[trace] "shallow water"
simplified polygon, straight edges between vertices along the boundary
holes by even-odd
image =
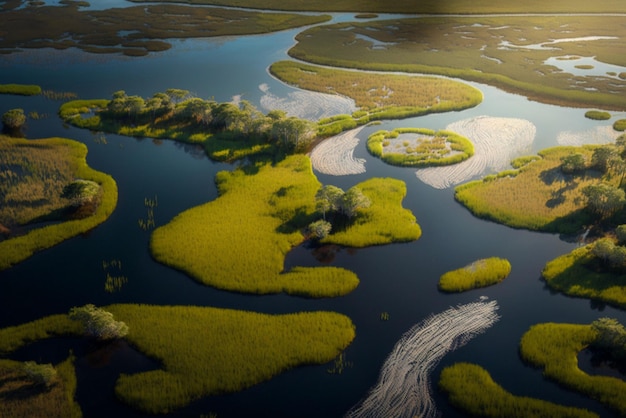
[[[86,304],[137,303],[212,306],[278,313],[306,310],[333,310],[348,315],[356,325],[357,337],[344,355],[353,365],[337,376],[326,372],[330,365],[300,367],[240,393],[207,398],[171,415],[194,416],[215,412],[220,416],[300,417],[343,416],[375,384],[383,362],[401,335],[424,318],[485,295],[499,303],[500,322],[465,346],[446,355],[434,372],[434,382],[441,368],[456,361],[476,362],[488,370],[497,382],[514,393],[592,409],[611,417],[599,404],[542,379],[541,371],[525,366],[518,357],[518,343],[523,333],[533,324],[546,321],[588,323],[602,316],[615,317],[626,324],[625,312],[550,292],[539,278],[545,262],[573,249],[577,244],[554,235],[517,230],[474,218],[453,199],[453,189],[437,190],[417,180],[414,169],[387,166],[367,153],[363,139],[356,148],[353,157],[365,159],[366,173],[338,177],[317,173],[320,182],[346,188],[372,176],[390,176],[406,181],[408,192],[403,205],[413,211],[424,232],[417,242],[360,249],[325,248],[325,254],[305,246],[294,248],[285,261],[286,268],[296,265],[337,265],[357,272],[362,284],[351,294],[341,298],[313,300],[277,295],[260,297],[223,292],[197,284],[186,275],[154,262],[148,251],[149,233],[138,228],[137,219],[147,216],[143,198],[158,196],[159,205],[155,210],[156,223],[161,226],[183,210],[216,198],[214,174],[232,166],[210,161],[199,148],[170,142],[106,135],[107,144],[98,143],[98,134],[65,126],[55,115],[60,102],[34,97],[0,96],[0,113],[15,107],[50,115],[44,119],[28,122],[27,137],[64,136],[89,145],[88,164],[112,175],[119,184],[119,204],[111,218],[93,231],[40,253],[9,270],[0,272],[0,327],[15,325],[50,314],[67,312],[72,306]],[[146,97],[169,88],[189,89],[200,97],[227,101],[238,95],[260,107],[264,84],[274,96],[286,98],[296,90],[273,79],[266,70],[271,63],[284,58],[298,29],[264,36],[175,41],[171,50],[141,58],[94,56],[75,51],[29,51],[0,60],[1,82],[40,84],[45,89],[76,92],[82,98],[109,98],[117,89]],[[362,139],[375,130],[402,127],[423,127],[438,130],[457,121],[483,115],[526,119],[537,127],[531,153],[556,144],[559,132],[582,132],[611,124],[626,114],[614,113],[610,121],[592,121],[584,118],[584,110],[542,104],[483,85],[473,83],[484,92],[485,101],[474,109],[395,121],[362,130]],[[76,350],[79,384],[78,398],[87,416],[143,416],[112,399],[114,377],[148,361],[122,347],[122,361],[115,353],[110,362],[90,362],[86,350]],[[501,285],[455,295],[440,294],[436,286],[439,275],[481,258],[495,256],[510,259],[512,273]],[[129,281],[116,293],[105,292],[103,261],[122,260],[121,272]],[[28,355],[47,362],[55,341],[34,345]],[[435,391],[435,403],[445,417],[463,416],[448,405],[443,396]],[[380,321],[380,312],[389,312],[390,320]],[[339,15],[337,19],[349,19],[351,15]]]

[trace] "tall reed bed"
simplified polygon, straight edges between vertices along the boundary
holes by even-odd
[[[586,374],[578,368],[578,353],[592,342],[597,335],[590,325],[544,323],[533,326],[523,336],[520,345],[520,353],[523,359],[533,365],[543,369],[544,376],[564,386],[593,398],[608,406],[622,416],[626,415],[626,384],[624,380],[612,377]]]
[[[593,244],[576,249],[569,253],[548,262],[542,271],[542,277],[550,288],[571,296],[588,298],[604,302],[622,308],[626,308],[626,296],[625,275],[610,271],[598,271],[590,266],[594,258],[590,250]]]
[[[371,206],[359,210],[354,220],[344,229],[329,235],[321,241],[325,243],[343,245],[353,247],[362,247],[387,244],[395,242],[408,242],[416,240],[421,236],[421,229],[415,217],[411,211],[402,207],[402,201],[406,195],[406,186],[403,181],[391,178],[372,178],[356,185],[371,202]]]
[[[86,161],[87,147],[78,142],[60,138],[53,138],[28,142],[30,146],[57,147],[65,147],[69,149],[69,158],[71,162],[73,175],[77,178],[94,181],[100,185],[101,189],[100,201],[93,215],[80,219],[66,221],[32,230],[27,234],[4,240],[0,244],[0,270],[5,269],[29,257],[36,252],[53,246],[63,241],[90,230],[103,222],[111,215],[117,204],[117,186],[114,179],[107,174],[94,170],[87,165]]]
[[[272,315],[224,309],[199,307],[176,307],[133,305],[114,305],[106,308],[118,318],[127,323],[131,331],[126,338],[143,353],[162,362],[162,368],[153,371],[121,376],[115,387],[116,395],[125,402],[147,413],[164,413],[183,406],[202,397],[228,392],[235,392],[271,378],[287,369],[306,364],[322,364],[333,360],[348,346],[355,336],[354,326],[348,317],[332,312],[311,312],[282,315]]]
[[[217,173],[216,180],[220,196],[215,200],[179,214],[169,223],[155,230],[151,238],[151,251],[156,260],[186,272],[202,283],[226,290],[261,294],[283,292],[301,295],[320,296],[338,296],[349,292],[357,286],[358,280],[355,274],[344,269],[330,268],[299,269],[292,272],[283,272],[284,257],[289,250],[304,239],[300,229],[308,224],[314,211],[314,197],[320,185],[313,174],[309,158],[302,155],[293,155],[274,165],[265,164]],[[317,280],[310,280],[311,276],[317,276]]]
[[[438,285],[439,289],[448,292],[460,292],[491,285],[499,283],[507,277],[511,270],[511,265],[508,260],[496,257],[477,260],[462,268],[450,271],[443,274],[440,278]]]
[[[489,417],[495,418],[500,417],[517,418],[540,417],[554,417],[587,418],[598,417],[598,415],[587,410],[559,405],[546,401],[523,396],[517,396],[512,394],[493,381],[489,373],[480,366],[468,363],[457,363],[442,370],[439,382],[439,388],[446,392],[451,403],[458,408],[474,416]]]
[[[489,176],[482,180],[470,182],[455,188],[455,199],[468,208],[474,215],[518,228],[537,230],[565,232],[576,232],[589,220],[582,212],[584,201],[581,191],[586,185],[598,183],[598,179],[593,176],[566,176],[560,171],[561,158],[575,152],[583,153],[590,161],[592,152],[590,147],[555,147],[540,152],[541,159],[529,161],[518,170],[508,170],[496,176]]]
[[[24,96],[38,95],[42,93],[42,90],[40,86],[36,85],[12,84],[0,84],[0,94],[26,95]]]

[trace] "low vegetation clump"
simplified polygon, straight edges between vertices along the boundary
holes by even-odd
[[[268,153],[274,154],[278,151],[285,153],[301,152],[306,150],[316,137],[316,125],[307,120],[287,116],[285,112],[276,110],[263,114],[248,102],[244,101],[238,104],[217,102],[193,97],[187,90],[177,89],[168,89],[147,99],[137,96],[129,96],[123,91],[115,92],[111,100],[77,100],[65,103],[61,107],[59,113],[63,120],[78,127],[114,133],[127,136],[161,138],[193,143],[203,144],[210,157],[217,160],[230,161],[255,154]]]
[[[474,148],[471,142],[466,138],[453,132],[414,128],[399,128],[392,131],[381,131],[373,133],[367,140],[367,150],[373,155],[392,165],[415,167],[439,166],[455,164],[464,161],[473,155]]]
[[[18,130],[23,126],[26,121],[26,116],[23,109],[19,108],[11,109],[5,112],[2,116],[2,122],[4,127],[9,130]]]
[[[31,256],[35,252],[52,246],[97,226],[109,217],[117,204],[117,185],[111,177],[88,167],[86,163],[87,146],[67,139],[55,138],[36,140],[29,140],[0,137],[0,202],[0,233],[4,234],[4,240],[0,240],[0,271]],[[82,179],[90,186],[83,190],[88,196],[83,205],[75,206],[77,201],[63,197],[64,189],[77,180]],[[59,221],[33,230],[21,235],[12,235],[14,229],[19,232],[22,225],[36,225],[39,221]]]
[[[625,131],[626,129],[626,119],[618,119],[620,120],[616,120],[613,125],[613,129],[617,131]]]
[[[587,410],[559,405],[543,400],[522,396],[516,396],[505,390],[493,380],[489,373],[480,366],[468,363],[457,363],[442,370],[439,382],[439,388],[446,392],[451,403],[458,408],[474,416],[523,418],[530,417],[571,417],[590,418],[599,416]]]
[[[611,114],[609,112],[596,110],[590,110],[585,113],[585,117],[589,119],[596,120],[607,120],[611,118]]]
[[[491,285],[499,283],[507,277],[511,270],[511,266],[508,260],[496,257],[490,257],[492,258],[480,259],[462,268],[445,273],[440,278],[438,286],[440,290],[448,292],[460,292]]]
[[[590,345],[593,350],[599,351],[607,355],[608,358],[612,360],[614,364],[622,365],[626,365],[626,328],[614,318],[608,318],[604,317],[592,322],[591,326],[598,335]]]
[[[75,401],[76,379],[72,356],[65,361],[55,366],[49,365],[40,365],[33,362],[22,363],[10,360],[0,360],[0,399],[2,399],[2,407],[0,411],[0,416],[9,418],[20,417],[81,418],[82,414],[80,407]]]
[[[326,244],[334,244],[355,247],[361,247],[388,244],[394,242],[408,242],[416,240],[421,236],[421,229],[414,215],[410,210],[402,208],[402,201],[406,195],[406,185],[400,180],[389,178],[372,178],[361,183],[356,186],[371,203],[359,209],[353,219],[347,223],[336,222],[340,226],[320,241]]]
[[[622,416],[626,414],[626,399],[623,395],[626,391],[626,384],[624,380],[612,377],[586,374],[578,368],[578,353],[583,349],[594,342],[598,336],[597,331],[590,325],[544,323],[533,326],[523,336],[520,345],[520,354],[524,360],[537,367],[542,368],[544,376],[578,392],[582,393],[608,406]]]
[[[101,340],[108,340],[121,338],[127,335],[129,331],[128,326],[122,321],[116,321],[111,313],[101,308],[96,307],[92,304],[88,304],[82,307],[75,307],[71,309],[69,315],[70,319],[77,321],[81,324],[86,335]]]
[[[280,61],[271,65],[270,72],[284,82],[305,89],[324,93],[337,94],[353,98],[359,110],[352,115],[339,115],[319,121],[318,135],[324,137],[335,135],[343,131],[374,121],[386,119],[398,119],[426,114],[460,110],[477,106],[482,100],[482,93],[478,89],[457,81],[431,77],[388,74],[358,73],[337,69],[332,69],[304,64],[291,61]]]
[[[0,94],[8,94],[29,96],[34,95],[38,95],[42,93],[42,90],[40,86],[36,85],[12,84],[0,84]]]
[[[355,274],[344,269],[332,267],[307,268],[301,267],[283,272],[284,257],[289,250],[303,241],[304,236],[302,232],[311,221],[315,203],[314,197],[320,186],[312,171],[309,158],[302,155],[293,155],[275,165],[260,163],[256,166],[239,168],[231,172],[219,172],[216,181],[220,195],[216,200],[181,213],[166,225],[155,230],[151,239],[151,251],[156,260],[186,272],[202,283],[227,290],[256,293],[276,293],[280,292],[317,297],[339,296],[348,293],[357,286],[358,280]]]

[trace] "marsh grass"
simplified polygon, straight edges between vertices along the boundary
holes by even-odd
[[[597,400],[613,409],[621,416],[626,415],[626,399],[623,395],[626,391],[626,382],[621,379],[605,376],[590,376],[578,368],[578,353],[591,343],[598,336],[590,325],[544,323],[532,326],[523,336],[520,345],[520,353],[523,359],[529,363],[542,369],[544,376],[559,383],[559,384]]]
[[[181,213],[169,223],[155,230],[151,238],[151,251],[156,260],[186,272],[202,283],[226,290],[264,294],[281,292],[316,297],[338,296],[348,293],[357,286],[358,280],[355,274],[344,269],[331,267],[308,268],[300,267],[287,272],[283,271],[284,257],[291,248],[303,241],[304,237],[300,231],[308,225],[315,210],[314,196],[320,185],[313,173],[308,157],[296,154],[274,165],[263,163],[237,169],[232,172],[221,172],[215,177],[220,196],[215,200]]]
[[[162,4],[97,10],[80,10],[77,6],[63,7],[48,6],[19,8],[1,11],[4,35],[0,41],[0,46],[4,53],[16,52],[23,48],[52,48],[57,49],[78,48],[91,53],[105,54],[120,53],[133,57],[146,55],[151,52],[163,51],[171,47],[168,39],[204,38],[208,36],[219,36],[267,33],[327,21],[331,16],[300,15],[285,13],[265,13],[233,9],[208,8]],[[130,26],[134,29],[131,33],[125,34]]]
[[[599,271],[593,267],[594,257],[590,250],[594,244],[589,244],[548,262],[542,271],[542,277],[550,288],[571,296],[588,298],[606,303],[622,308],[626,308],[626,275],[604,270]]]
[[[620,120],[616,120],[613,125],[613,129],[617,131],[625,131],[626,129],[626,119],[618,119]]]
[[[596,120],[607,120],[611,118],[611,114],[609,112],[596,110],[590,110],[585,113],[585,117],[589,119]]]
[[[480,366],[468,363],[457,363],[442,370],[439,382],[439,388],[446,392],[449,400],[456,407],[474,416],[493,417],[525,418],[530,417],[575,417],[586,418],[599,417],[596,414],[584,409],[563,406],[539,399],[514,395],[504,389],[493,380],[488,372]]]
[[[447,131],[437,131],[421,128],[399,128],[392,131],[378,131],[369,136],[367,143],[367,150],[373,155],[392,165],[415,167],[439,166],[455,164],[466,160],[474,154],[473,144],[466,138],[453,132]],[[409,140],[402,139],[409,136]],[[399,140],[403,141],[400,146]]]
[[[9,139],[2,137],[0,141],[0,146],[6,146],[25,147],[28,152],[24,156],[27,162],[23,164],[12,164],[3,169],[3,173],[11,172],[19,167],[18,172],[11,176],[12,183],[19,180],[24,171],[32,172],[46,181],[53,179],[54,174],[63,167],[62,172],[67,176],[92,181],[100,185],[101,191],[98,204],[94,209],[93,214],[79,219],[66,220],[62,222],[34,229],[25,234],[6,239],[0,242],[0,270],[5,269],[29,257],[36,252],[53,246],[65,240],[90,230],[106,220],[114,210],[117,203],[117,186],[114,180],[108,175],[90,168],[86,162],[87,147],[81,143],[61,138],[54,138],[39,140],[19,140]],[[45,189],[41,182],[36,182],[31,186],[25,187],[21,186],[24,190],[18,194],[22,199],[27,198],[30,206],[39,199],[45,202],[48,198],[42,194],[38,195],[37,189],[41,192]],[[46,150],[64,150],[61,155],[52,153],[40,154],[41,162],[34,159],[39,148]],[[10,153],[2,151],[0,158],[4,158]],[[49,213],[54,209],[48,208],[45,213]],[[10,206],[14,208],[14,203],[2,206]],[[9,182],[2,182],[0,185],[4,186]],[[58,180],[54,179],[52,183],[57,184]]]
[[[364,247],[374,245],[382,245],[397,242],[408,242],[417,240],[421,235],[421,229],[415,217],[411,211],[402,207],[402,201],[406,195],[406,186],[403,181],[390,178],[371,178],[357,185],[364,195],[370,199],[371,205],[367,208],[360,209],[355,219],[343,229],[330,234],[320,242],[327,244],[334,244],[352,247]]]
[[[0,383],[0,398],[1,402],[0,417],[5,418],[32,417],[69,418],[81,418],[82,414],[80,407],[74,400],[76,388],[76,379],[72,356],[65,361],[55,366],[57,373],[53,383],[48,387],[33,384],[24,374],[22,363],[10,360],[0,360]]]
[[[595,56],[600,61],[621,66],[626,65],[624,55],[620,53],[620,37],[624,37],[624,29],[618,16],[590,16],[549,18],[544,16],[510,16],[482,17],[468,16],[464,17],[429,17],[361,22],[348,22],[310,28],[297,35],[298,43],[288,52],[293,58],[311,63],[340,67],[391,72],[404,72],[440,75],[485,83],[544,102],[581,107],[587,106],[624,110],[623,90],[626,80],[607,77],[582,77],[567,73],[543,63],[556,52],[550,48],[534,48],[526,46],[544,43],[548,40],[581,37],[606,37],[592,42],[560,42],[558,56]],[[384,47],[374,47],[378,42]]]
[[[482,180],[467,183],[455,188],[455,199],[465,206],[476,216],[498,222],[512,227],[553,232],[574,233],[591,221],[590,216],[583,210],[585,206],[581,190],[588,185],[599,183],[598,174],[590,170],[578,175],[566,175],[560,171],[561,158],[572,153],[583,153],[590,161],[593,147],[555,147],[539,152],[540,159],[524,159],[519,169],[505,171],[495,175],[487,176]]]
[[[42,93],[41,87],[37,85],[10,84],[0,84],[0,94],[8,94],[29,96],[34,95],[38,95]]]
[[[164,413],[183,406],[196,399],[207,396],[238,391],[268,379],[288,369],[305,364],[323,364],[333,360],[348,346],[355,336],[354,326],[348,317],[332,312],[307,312],[283,315],[272,315],[223,309],[198,307],[167,307],[136,305],[116,305],[106,308],[128,324],[131,331],[127,338],[139,351],[162,362],[162,369],[130,375],[122,375],[116,384],[115,390],[118,397],[136,408],[149,413]]]
[[[329,136],[376,120],[397,119],[433,113],[461,110],[478,105],[482,100],[482,94],[478,89],[457,81],[433,77],[387,74],[365,73],[320,67],[289,61],[280,61],[270,65],[270,72],[284,82],[308,90],[345,96],[352,98],[359,109],[354,115],[340,115],[319,121],[320,129],[320,136]]]
[[[508,260],[496,257],[477,260],[462,268],[450,271],[441,276],[438,285],[439,289],[448,292],[460,292],[496,284],[504,280],[509,274],[511,270],[511,266]]]

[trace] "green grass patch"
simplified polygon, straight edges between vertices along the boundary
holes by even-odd
[[[37,85],[10,84],[0,84],[0,94],[8,94],[29,96],[34,95],[38,95],[42,93],[41,87]]]
[[[348,317],[332,312],[312,312],[283,315],[271,315],[223,309],[198,307],[169,307],[122,305],[107,307],[115,316],[129,325],[130,331],[127,339],[142,352],[161,361],[163,365],[162,369],[131,375],[122,375],[117,383],[115,390],[118,397],[133,406],[149,413],[163,413],[185,405],[194,400],[206,396],[238,391],[271,378],[287,369],[306,364],[322,364],[333,360],[348,346],[355,336],[354,326]]]
[[[585,113],[585,117],[589,119],[596,120],[607,120],[611,118],[611,114],[609,112],[596,110],[590,110]]]
[[[591,418],[599,415],[583,409],[558,405],[548,401],[522,396],[516,396],[507,391],[495,382],[487,371],[478,365],[467,363],[457,363],[442,370],[439,382],[439,388],[446,392],[451,403],[458,408],[474,416],[491,417],[527,418],[532,417],[580,417]]]
[[[622,308],[626,308],[626,275],[604,270],[598,270],[592,267],[594,257],[590,250],[594,244],[590,244],[563,255],[547,263],[542,272],[542,276],[550,288],[571,296],[587,298],[603,302]]]
[[[344,269],[332,267],[299,268],[283,273],[284,257],[289,250],[303,241],[304,237],[300,231],[309,223],[315,210],[314,196],[320,186],[313,173],[308,156],[296,155],[287,158],[276,165],[260,164],[255,167],[241,168],[231,172],[219,172],[216,179],[220,196],[215,200],[181,213],[166,225],[155,230],[151,239],[151,251],[156,260],[186,272],[202,283],[226,290],[263,294],[280,292],[317,297],[337,296],[349,293],[357,286],[358,280],[355,274]]]
[[[587,185],[599,183],[599,179],[591,172],[576,174],[565,174],[560,170],[561,158],[574,153],[583,153],[590,162],[593,147],[557,147],[544,150],[539,153],[539,159],[531,158],[519,162],[520,168],[516,170],[508,170],[497,175],[488,176],[481,180],[471,182],[455,187],[455,199],[469,209],[474,215],[513,227],[552,232],[574,233],[593,220],[584,210],[584,201],[581,190]]]
[[[36,252],[48,248],[91,229],[102,223],[111,215],[117,204],[117,186],[113,178],[106,174],[92,169],[86,164],[87,147],[79,142],[58,138],[35,140],[11,139],[0,136],[0,146],[27,148],[26,164],[20,165],[14,164],[2,169],[5,176],[10,171],[14,173],[9,181],[3,182],[3,187],[9,185],[24,189],[23,198],[28,198],[28,203],[40,199],[46,201],[54,199],[45,194],[49,178],[55,185],[58,181],[52,178],[57,171],[78,178],[92,181],[100,185],[101,190],[98,202],[94,212],[83,218],[69,220],[35,229],[26,234],[6,239],[0,242],[0,270],[5,269],[29,257]],[[22,179],[22,171],[30,171],[34,174],[26,180]],[[46,213],[59,208],[53,204],[45,209]],[[1,152],[0,159],[8,157],[9,152]],[[15,189],[11,189],[11,195],[17,196]],[[15,204],[9,201],[7,207]],[[54,158],[50,162],[47,157]],[[57,189],[59,196],[61,191]],[[6,193],[2,198],[6,199]]]
[[[370,199],[371,203],[369,207],[360,209],[354,221],[340,231],[332,233],[322,240],[323,243],[341,245],[353,247],[362,247],[387,244],[394,242],[408,242],[416,240],[421,236],[421,229],[411,211],[402,207],[402,201],[406,195],[406,184],[400,180],[389,178],[373,178],[360,183],[356,187],[360,188],[363,194]]]
[[[447,272],[441,276],[438,285],[439,289],[448,292],[460,292],[496,284],[504,280],[509,274],[511,270],[511,266],[508,260],[496,257],[477,260],[462,268]]]
[[[520,354],[524,360],[537,367],[542,368],[544,376],[564,386],[597,400],[615,410],[621,416],[626,415],[626,399],[623,395],[626,391],[626,382],[621,379],[605,376],[590,376],[578,368],[578,353],[596,339],[596,333],[590,325],[545,323],[533,326],[523,336],[520,345]]]
[[[473,144],[466,138],[453,132],[447,131],[437,131],[421,128],[399,128],[392,131],[378,131],[369,136],[367,143],[367,150],[373,155],[392,165],[415,167],[441,166],[454,164],[464,161],[475,153]]]
[[[620,120],[616,120],[613,125],[613,129],[617,131],[625,131],[626,129],[626,119],[618,119]]]

